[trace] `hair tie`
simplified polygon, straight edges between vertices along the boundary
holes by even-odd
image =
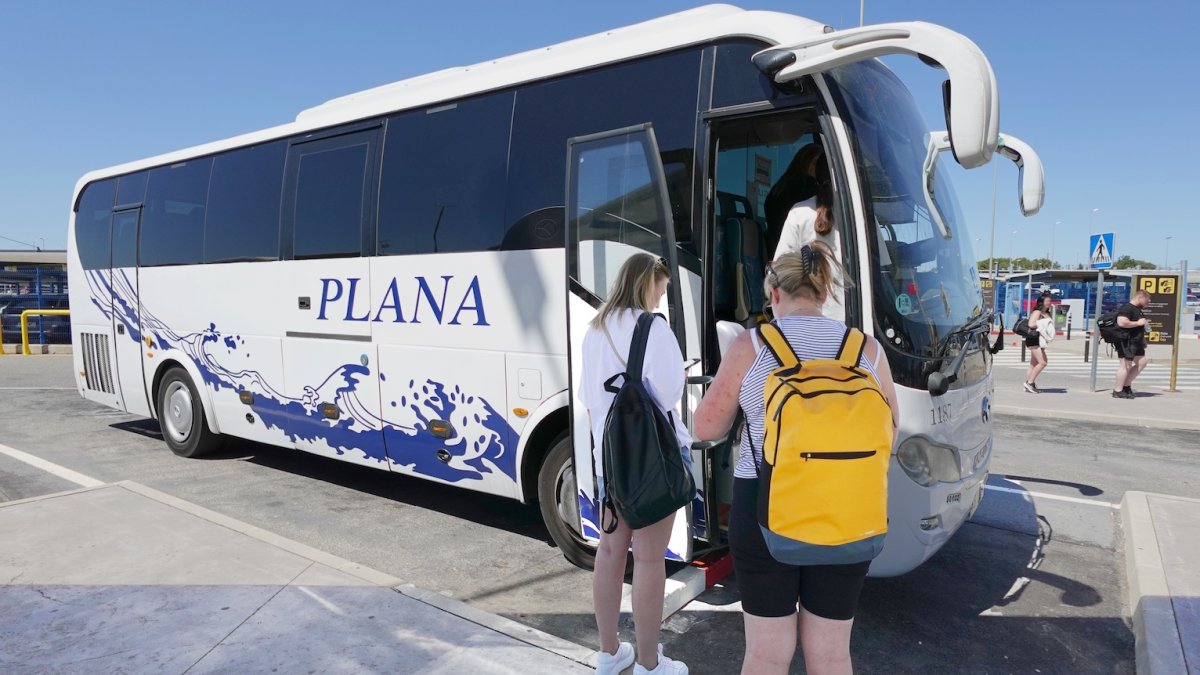
[[[800,254],[802,265],[802,276],[808,276],[812,272],[814,265],[816,252],[808,245],[804,245],[801,249]]]

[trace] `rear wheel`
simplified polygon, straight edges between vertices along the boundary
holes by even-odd
[[[164,439],[169,448],[177,455],[190,458],[199,457],[212,452],[220,445],[221,437],[210,430],[197,392],[186,371],[175,366],[166,372],[159,385],[157,406],[158,418]]]
[[[578,492],[572,459],[572,445],[570,436],[564,433],[554,441],[539,472],[538,491],[541,512],[547,528],[555,544],[559,546],[567,560],[579,567],[590,570],[594,567],[596,547],[582,536],[580,525]]]

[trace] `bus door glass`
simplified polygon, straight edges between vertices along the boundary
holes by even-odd
[[[114,352],[116,359],[117,382],[127,411],[134,414],[152,417],[146,391],[143,367],[143,353],[148,349],[143,336],[138,288],[137,245],[141,206],[115,211],[112,218],[110,288],[113,311]]]
[[[568,140],[568,155],[566,256],[568,293],[572,427],[576,501],[563,499],[559,510],[569,525],[574,519],[586,539],[598,540],[600,522],[592,454],[592,433],[588,411],[578,402],[583,337],[624,262],[635,253],[646,253],[666,260],[673,280],[658,311],[667,315],[682,349],[686,335],[682,320],[675,242],[663,169],[652,127],[647,124]],[[688,560],[691,554],[690,509],[683,509],[676,519],[667,557]]]

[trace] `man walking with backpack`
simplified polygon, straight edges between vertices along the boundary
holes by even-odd
[[[1113,398],[1131,399],[1135,397],[1131,385],[1134,380],[1145,368],[1148,363],[1145,334],[1148,321],[1142,310],[1149,304],[1150,296],[1145,290],[1137,290],[1130,302],[1117,309],[1116,326],[1124,332],[1124,336],[1115,345],[1120,357],[1115,385],[1112,394]]]

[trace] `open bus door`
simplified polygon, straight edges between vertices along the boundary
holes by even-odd
[[[658,311],[666,315],[682,348],[686,339],[674,234],[663,167],[652,126],[647,124],[569,139],[567,148],[566,243],[566,270],[572,434],[575,505],[564,502],[559,506],[564,520],[578,519],[578,532],[594,546],[600,532],[600,508],[592,457],[592,438],[588,412],[577,399],[582,366],[582,344],[587,325],[605,299],[621,265],[632,255],[643,252],[666,260],[673,281]],[[676,518],[667,554],[670,559],[689,560],[692,554],[692,508],[682,508]]]

